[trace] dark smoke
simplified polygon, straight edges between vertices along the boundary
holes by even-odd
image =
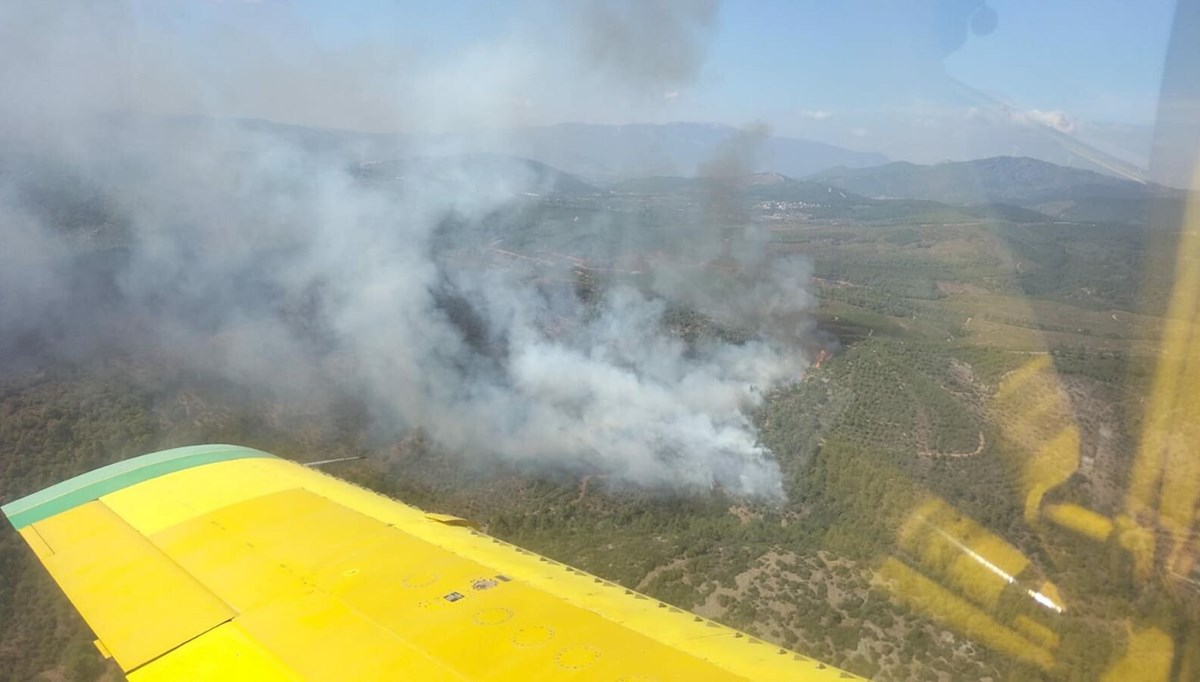
[[[719,4],[714,0],[586,0],[580,3],[572,3],[575,13],[573,20],[584,57],[605,73],[631,87],[653,94],[662,94],[664,87],[686,84],[696,77],[704,60],[707,45],[713,30]]]

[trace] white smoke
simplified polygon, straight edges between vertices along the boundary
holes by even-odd
[[[397,154],[443,158],[398,165],[361,166],[292,132],[253,124],[102,113],[115,103],[94,88],[70,89],[71,79],[128,86],[129,69],[141,70],[150,84],[169,82],[167,96],[189,88],[180,78],[204,78],[181,99],[240,103],[245,81],[227,89],[212,74],[174,58],[153,62],[167,35],[144,38],[144,56],[90,57],[86,46],[105,44],[97,35],[73,44],[62,31],[87,26],[88,7],[54,18],[30,3],[7,11],[7,19],[40,24],[35,56],[55,66],[54,74],[39,72],[36,61],[8,50],[0,88],[23,99],[0,106],[0,234],[0,352],[14,356],[30,343],[65,353],[85,352],[99,342],[131,351],[150,349],[250,386],[295,396],[347,390],[362,398],[385,431],[420,428],[446,448],[553,470],[606,473],[613,479],[655,487],[703,489],[716,484],[736,494],[778,499],[783,494],[779,470],[747,416],[769,386],[794,378],[804,365],[797,343],[806,332],[808,264],[771,258],[758,234],[718,196],[705,214],[671,225],[662,235],[680,243],[679,254],[645,283],[619,279],[586,302],[569,286],[546,284],[547,276],[571,279],[570,267],[550,272],[489,264],[480,254],[496,232],[502,238],[540,219],[528,196],[553,189],[530,165],[458,156],[448,138],[407,137]],[[526,47],[510,43],[496,47],[505,60],[477,73],[481,50],[422,73],[403,74],[416,93],[439,88],[436,101],[397,109],[404,121],[494,127],[538,70]],[[748,333],[749,341],[683,341],[663,320],[673,305],[694,309]],[[665,73],[639,71],[629,79],[634,89],[685,85],[698,66],[674,62]],[[633,227],[609,215],[583,226],[580,235],[603,235],[614,252]],[[49,176],[92,199],[66,206],[37,192]],[[618,12],[589,41],[612,35],[618,47],[649,37],[621,31]],[[639,68],[594,45],[607,82],[616,70]],[[134,14],[106,13],[115,35],[136,34]],[[684,3],[668,3],[655,16],[666,22]],[[709,266],[717,259],[737,274],[718,277]],[[701,3],[701,24],[711,19],[712,3]],[[60,79],[42,92],[38,78]]]

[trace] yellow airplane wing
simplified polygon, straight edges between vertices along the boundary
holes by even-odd
[[[844,680],[854,676],[485,535],[455,517],[425,513],[301,465],[256,450],[226,445],[205,445],[152,453],[95,470],[3,506],[3,511],[97,635],[97,648],[114,659],[132,682],[168,680],[595,680],[640,682],[676,680]]]

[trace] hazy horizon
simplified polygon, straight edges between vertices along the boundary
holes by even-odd
[[[1069,3],[1054,7],[1027,7],[996,1],[917,2],[889,8],[867,4],[761,3],[751,7],[711,0],[551,3],[534,0],[404,9],[381,2],[339,3],[336,8],[303,1],[219,2],[198,0],[166,4],[134,1],[96,8],[81,2],[51,9],[22,2],[0,10],[9,51],[2,76],[13,111],[63,117],[82,110],[260,119],[276,123],[382,134],[465,132],[579,123],[606,125],[706,122],[738,128],[760,124],[777,137],[802,139],[916,163],[1021,155],[1057,162],[1065,152],[1100,155],[1144,172],[1149,166],[1165,46],[1173,3],[1163,0],[1138,5]]]
[[[705,129],[733,136],[744,128],[727,122],[696,120],[677,120],[657,122],[633,121],[622,123],[596,123],[574,120],[522,125],[504,128],[475,127],[441,131],[417,130],[394,132],[297,123],[256,116],[241,116],[225,117],[191,113],[159,114],[115,110],[97,114],[99,118],[144,117],[169,121],[203,121],[207,122],[274,126],[316,132],[391,139],[422,138],[465,140],[477,140],[495,136],[501,138],[524,132],[574,128],[609,129],[633,128],[665,130],[683,128]],[[1121,178],[1128,176],[1091,162],[1084,155],[1064,160],[1062,153],[1041,155],[1027,149],[981,151],[936,159],[925,159],[888,156],[876,150],[848,147],[817,139],[794,135],[775,134],[768,130],[763,138],[804,142],[858,154],[878,156],[878,163],[858,164],[835,164],[821,167],[819,171],[845,166],[866,168],[897,163],[908,163],[921,166],[961,163],[998,158],[1028,158],[1064,167],[1081,169]],[[1187,188],[1187,178],[1168,177],[1164,178],[1149,178],[1160,184],[1178,188]],[[1103,158],[1126,163],[1135,171],[1146,172],[1145,166],[1130,162],[1119,156],[1105,154],[1102,150],[1094,149]],[[454,154],[499,153],[489,149],[456,146],[452,146]],[[799,179],[807,177],[807,173],[790,175],[766,165],[752,173],[776,172]],[[696,168],[669,174],[685,177],[696,177],[700,174]],[[1146,136],[1148,145],[1154,129],[1148,126],[1140,132]],[[404,157],[384,155],[370,160],[391,160]],[[633,173],[623,177],[649,177],[654,174]],[[551,166],[555,164],[528,156],[530,160],[539,161]],[[512,154],[518,158],[526,158],[519,154]],[[559,167],[564,172],[573,172]]]

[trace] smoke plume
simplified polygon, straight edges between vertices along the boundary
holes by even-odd
[[[573,21],[584,57],[605,73],[634,88],[644,88],[657,94],[665,93],[665,87],[687,83],[696,77],[702,64],[707,43],[714,27],[718,4],[715,0],[585,0],[576,7]]]
[[[105,349],[157,353],[259,390],[312,398],[334,390],[349,392],[368,405],[378,430],[395,434],[419,428],[447,449],[548,470],[607,473],[613,480],[674,489],[721,487],[739,495],[781,497],[779,468],[747,417],[769,387],[794,378],[804,365],[797,342],[807,333],[806,263],[772,259],[742,215],[710,206],[661,228],[655,237],[671,254],[650,259],[650,277],[629,276],[580,290],[581,267],[568,259],[539,262],[536,234],[554,234],[561,244],[604,244],[569,255],[632,259],[622,245],[646,238],[617,212],[562,216],[541,204],[559,181],[544,168],[516,160],[459,153],[452,138],[410,135],[387,144],[403,161],[363,162],[364,151],[332,147],[313,131],[236,120],[261,72],[220,74],[207,54],[182,56],[169,27],[144,16],[153,6],[98,10],[86,3],[55,14],[34,2],[6,6],[0,32],[16,41],[1,49],[0,172],[0,351],[8,361],[34,350],[70,359]],[[448,109],[456,123],[503,130],[514,92],[542,77],[538,47],[502,40],[421,70],[396,73],[394,87],[407,94],[382,104],[380,91],[360,93],[377,118],[394,107],[396,121],[438,130]],[[674,82],[692,77],[702,56],[692,36],[712,20],[711,3],[684,12],[682,3],[623,4],[620,12],[648,13],[657,28],[623,32],[607,19],[593,26],[613,43],[579,79],[615,65],[636,83]],[[320,59],[303,51],[266,60],[296,83],[283,101],[323,100],[327,72],[310,84],[291,70]],[[680,308],[699,312],[744,335],[683,339],[667,321]],[[330,88],[340,98],[361,96],[350,84],[381,83],[380,62],[398,68],[396,59],[374,59]],[[691,45],[679,62],[657,60],[654,31]],[[750,152],[735,150],[713,163],[725,170]],[[506,59],[473,73],[488,53]],[[237,41],[236,58],[247,61],[247,41]],[[410,98],[435,90],[429,101],[410,105]],[[208,116],[164,115],[181,108]],[[117,38],[126,48],[106,49]]]

